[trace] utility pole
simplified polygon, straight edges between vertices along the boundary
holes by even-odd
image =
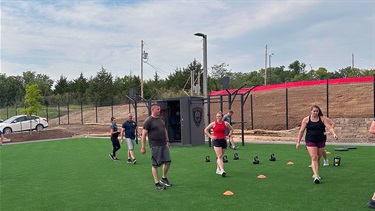
[[[266,44],[265,51],[265,67],[264,82],[265,87],[267,84],[267,46]]]
[[[144,97],[143,92],[144,94],[143,85],[143,56],[144,58],[143,53],[144,53],[143,48],[144,44],[142,39],[141,41],[141,56],[140,63],[141,61],[140,68],[140,72],[141,88],[141,96],[142,100]]]
[[[354,67],[354,53],[352,53],[352,70]]]

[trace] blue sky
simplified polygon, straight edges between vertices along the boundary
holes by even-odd
[[[70,80],[78,78],[81,72],[87,78],[94,76],[103,67],[114,76],[122,77],[131,74],[140,75],[140,51],[141,39],[145,44],[144,49],[148,54],[148,64],[144,63],[144,79],[153,78],[156,68],[160,77],[164,78],[177,69],[186,67],[195,59],[202,63],[202,38],[193,35],[198,32],[207,34],[208,62],[208,75],[212,65],[226,63],[233,72],[244,72],[257,71],[265,66],[265,46],[268,45],[268,54],[275,53],[271,58],[271,66],[287,66],[295,60],[305,63],[307,70],[324,67],[333,72],[352,65],[352,54],[354,54],[354,66],[361,69],[375,69],[375,0],[281,0],[277,1],[259,0],[239,0],[227,1],[221,0],[183,1],[171,0],[149,1],[128,1],[74,0],[69,1],[1,0],[1,72],[8,76],[19,75],[28,70],[47,75],[56,81],[62,74]]]

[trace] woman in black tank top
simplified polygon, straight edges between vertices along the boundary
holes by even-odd
[[[322,112],[319,106],[313,105],[311,108],[311,114],[307,117],[302,120],[301,127],[299,131],[296,145],[296,149],[300,149],[300,142],[305,131],[307,129],[305,138],[306,144],[307,149],[311,158],[311,166],[313,173],[313,181],[316,183],[320,183],[320,177],[318,172],[319,166],[319,162],[320,158],[323,154],[325,143],[325,128],[329,129],[335,139],[337,139],[337,136],[329,120],[325,117],[324,117]]]

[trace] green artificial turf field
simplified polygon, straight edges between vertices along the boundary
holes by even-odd
[[[155,190],[151,170],[150,151],[148,147],[145,155],[140,155],[140,144],[136,145],[135,151],[137,164],[126,164],[127,147],[124,143],[118,153],[119,161],[112,161],[108,156],[112,148],[110,139],[84,138],[9,145],[0,147],[1,159],[0,210],[7,210],[175,210],[344,210],[367,210],[367,202],[375,191],[375,146],[359,146],[355,149],[347,151],[333,151],[337,146],[328,146],[330,166],[320,168],[321,184],[313,184],[312,170],[308,167],[310,159],[303,145],[299,151],[291,144],[247,144],[238,150],[227,149],[226,154],[230,160],[225,165],[227,177],[216,175],[215,153],[207,146],[190,147],[172,146],[170,150],[172,162],[168,177],[173,186],[163,191]],[[341,156],[341,166],[337,167],[332,166],[334,156]],[[255,155],[259,156],[260,164],[254,166],[252,162]],[[276,162],[268,161],[272,152],[276,155]],[[234,196],[224,196],[223,193],[228,190],[232,191]],[[238,153],[240,160],[233,160],[233,153]],[[258,174],[266,175],[267,179],[257,179]],[[211,156],[211,162],[205,162],[205,156]],[[286,165],[291,161],[295,165]]]

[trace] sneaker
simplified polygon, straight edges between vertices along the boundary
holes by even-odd
[[[233,150],[237,150],[239,148],[237,146],[233,146],[231,147]]]
[[[219,168],[216,169],[216,174],[221,175],[221,172]]]
[[[372,200],[368,201],[367,205],[371,208],[375,208],[375,200],[370,199]]]
[[[318,176],[315,176],[313,181],[315,182],[313,183],[319,184],[320,183],[320,179],[322,179]]]
[[[313,166],[311,165],[307,166],[310,168]]]
[[[116,161],[119,160],[121,160],[116,157],[114,157],[115,162]]]
[[[112,154],[109,154],[109,156],[114,162],[115,159]]]
[[[131,163],[136,164],[137,160],[135,159],[134,158],[131,162]]]
[[[221,172],[222,177],[225,177],[226,175],[226,173],[223,169]]]
[[[156,183],[155,185],[155,189],[158,190],[164,190],[167,188],[159,183]]]
[[[127,159],[127,163],[132,163],[132,160],[131,159]]]
[[[323,166],[329,166],[329,164],[328,159],[325,159],[324,162]]]
[[[172,186],[173,185],[169,182],[167,178],[162,178],[159,182],[164,185],[168,187]]]

